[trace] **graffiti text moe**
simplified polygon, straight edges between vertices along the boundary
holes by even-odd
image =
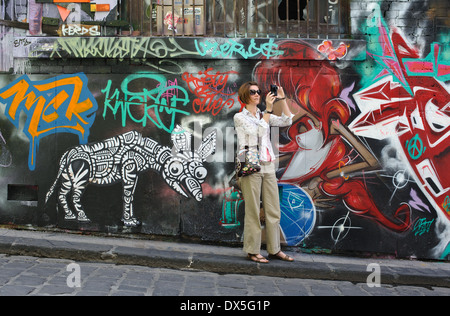
[[[189,103],[188,92],[182,87],[176,85],[176,82],[170,83],[162,75],[146,73],[136,73],[125,78],[121,85],[121,92],[118,88],[112,91],[112,81],[109,80],[107,86],[102,91],[105,95],[105,100],[103,118],[106,118],[107,112],[111,111],[114,116],[120,111],[122,119],[122,126],[125,127],[128,119],[145,127],[149,121],[159,128],[171,133],[174,129],[177,115],[190,115],[190,113],[177,108],[179,105],[185,106]],[[149,90],[145,87],[155,87]],[[167,117],[170,123],[166,125]],[[141,91],[135,92],[131,90],[139,90]]]
[[[40,139],[51,134],[62,132],[75,134],[79,136],[80,143],[86,143],[90,133],[90,129],[95,119],[95,114],[98,107],[97,102],[87,87],[87,77],[82,73],[71,75],[64,75],[41,81],[31,81],[27,75],[22,76],[7,86],[0,90],[0,101],[6,104],[5,115],[19,129],[21,111],[25,113],[27,117],[24,127],[24,132],[30,141],[29,157],[28,164],[30,170],[34,170],[36,165],[36,154]]]

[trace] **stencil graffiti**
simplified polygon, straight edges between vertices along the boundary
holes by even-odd
[[[201,185],[207,177],[207,170],[203,165],[207,157],[214,153],[216,145],[216,131],[209,134],[203,141],[197,150],[192,151],[191,144],[192,135],[178,125],[171,137],[174,147],[172,151],[169,147],[162,146],[152,139],[144,137],[134,130],[98,143],[83,145],[70,149],[61,157],[58,176],[46,195],[46,202],[53,193],[57,184],[61,179],[61,184],[58,196],[58,200],[64,211],[66,220],[77,220],[81,222],[90,222],[81,203],[82,196],[87,186],[91,183],[103,186],[121,182],[123,186],[123,215],[122,220],[125,226],[135,227],[140,225],[140,221],[135,217],[133,207],[134,194],[138,179],[138,174],[149,169],[153,169],[159,172],[168,185],[178,193],[186,197],[190,194],[199,202],[203,197]],[[72,204],[76,214],[70,209],[67,198],[70,192],[72,199]]]
[[[90,129],[95,119],[95,114],[98,107],[97,102],[87,87],[88,79],[83,73],[73,75],[64,75],[41,81],[31,81],[27,75],[22,76],[7,86],[0,90],[0,100],[7,104],[5,111],[6,116],[18,129],[20,124],[20,114],[22,110],[27,116],[23,131],[30,141],[29,157],[28,164],[30,170],[34,170],[36,165],[36,155],[40,140],[49,135],[60,132],[78,134],[80,143],[86,143],[90,133]]]

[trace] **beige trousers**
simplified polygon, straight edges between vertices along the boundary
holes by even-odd
[[[269,254],[276,254],[281,250],[280,245],[280,219],[281,215],[278,186],[275,174],[275,168],[273,163],[267,163],[262,165],[262,169],[260,172],[241,178],[240,183],[245,203],[244,232],[244,243],[243,248],[244,252],[251,254],[259,254],[261,246],[261,235],[262,229],[260,221],[260,209],[261,193],[265,217],[266,236],[267,250]]]

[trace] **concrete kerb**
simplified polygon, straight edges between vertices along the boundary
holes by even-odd
[[[346,281],[357,283],[366,283],[368,277],[371,272],[367,267],[372,262],[378,264],[381,268],[381,283],[395,285],[410,285],[430,287],[436,286],[450,288],[450,263],[444,262],[426,262],[406,260],[386,259],[368,259],[341,257],[330,255],[316,255],[286,252],[294,258],[296,262],[291,263],[273,259],[267,264],[251,262],[245,258],[245,254],[238,248],[192,244],[178,244],[174,243],[148,240],[137,240],[121,238],[86,236],[61,233],[53,233],[0,229],[0,253],[11,255],[21,255],[50,258],[56,258],[80,261],[102,262],[123,265],[138,265],[152,267],[196,271],[205,271],[223,274],[238,274],[271,276],[276,277]]]

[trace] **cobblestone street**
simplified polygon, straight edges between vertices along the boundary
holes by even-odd
[[[12,256],[0,255],[0,296],[41,296],[56,295],[79,296],[323,296],[357,296],[387,295],[392,296],[450,296],[450,288],[430,288],[410,286],[396,286],[386,285],[370,288],[365,284],[355,284],[345,281],[332,281],[312,280],[231,274],[227,275],[205,272],[185,270],[174,270],[127,265],[123,266],[105,263],[92,263],[74,262],[69,260],[55,259],[45,259],[22,256]]]

